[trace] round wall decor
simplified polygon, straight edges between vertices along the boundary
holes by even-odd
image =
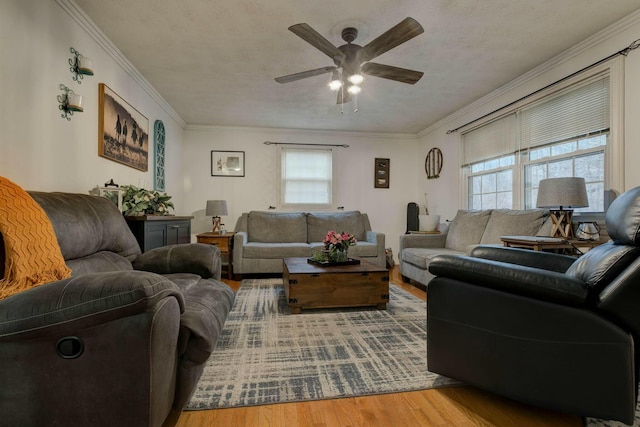
[[[438,148],[432,148],[428,153],[425,162],[425,170],[428,179],[438,178],[442,168],[443,158],[442,151]]]

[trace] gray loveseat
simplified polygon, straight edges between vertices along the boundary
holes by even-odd
[[[77,194],[32,192],[31,196],[41,205],[52,223],[66,263],[72,270],[71,278],[45,284],[0,300],[0,424],[8,426],[166,426],[174,424],[189,398],[215,345],[234,300],[234,291],[220,281],[220,252],[212,245],[192,244],[158,248],[141,255],[138,243],[115,205],[105,198]],[[0,278],[5,262],[2,239],[0,234]]]
[[[399,266],[402,277],[405,282],[413,280],[424,286],[434,277],[428,270],[430,262],[437,254],[467,254],[470,249],[479,244],[502,244],[500,236],[513,235],[549,236],[551,229],[551,222],[549,218],[549,211],[540,209],[524,210],[495,209],[477,211],[459,210],[456,216],[449,226],[447,233],[437,234],[409,234],[400,236],[399,251]]]
[[[370,222],[367,215],[358,211],[330,212],[274,212],[253,211],[242,214],[236,225],[233,252],[233,273],[239,275],[257,273],[282,273],[282,259],[290,257],[310,257],[314,251],[323,249],[323,239],[329,230],[352,233],[358,241],[356,245],[349,248],[349,256],[356,256],[382,267],[386,265],[385,252],[385,235],[371,230]]]

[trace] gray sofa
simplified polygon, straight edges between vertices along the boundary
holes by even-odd
[[[447,232],[440,234],[408,234],[400,236],[399,251],[399,262],[400,272],[404,281],[409,282],[413,280],[424,286],[434,277],[428,270],[430,262],[437,254],[467,254],[475,245],[502,244],[500,236],[513,235],[549,236],[551,229],[551,222],[549,218],[549,211],[540,209],[524,210],[495,209],[477,211],[459,210],[456,216],[449,226]]]
[[[323,240],[328,231],[349,232],[357,238],[357,244],[349,248],[349,256],[356,256],[382,267],[386,266],[385,253],[385,235],[371,230],[370,222],[367,215],[358,211],[330,212],[274,212],[253,211],[242,214],[236,225],[233,252],[233,272],[237,275],[259,273],[282,273],[282,259],[290,257],[310,257],[314,251],[323,249]]]
[[[141,255],[138,243],[115,205],[105,198],[77,194],[32,192],[31,196],[40,204],[51,221],[66,263],[72,271],[72,277],[33,288],[0,300],[0,424],[10,426],[173,426],[188,400],[216,343],[234,300],[234,291],[220,281],[220,252],[212,245],[190,244],[158,248]],[[2,239],[0,234],[0,278],[5,262]]]

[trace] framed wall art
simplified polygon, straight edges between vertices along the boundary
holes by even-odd
[[[211,176],[220,176],[241,177],[245,176],[245,151],[215,151],[211,150]]]
[[[374,166],[374,188],[389,188],[390,182],[390,159],[384,158],[376,158]]]
[[[158,191],[166,191],[165,188],[165,128],[163,122],[157,119],[154,123],[154,176],[154,189]]]
[[[98,129],[99,133],[98,146],[98,152],[100,156],[145,172],[148,170],[149,137],[149,122],[147,118],[103,83],[99,83],[99,118]]]

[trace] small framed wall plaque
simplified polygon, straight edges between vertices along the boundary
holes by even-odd
[[[380,158],[376,158],[374,168],[374,188],[389,188],[390,178],[390,159]]]
[[[241,177],[245,176],[245,151],[221,151],[211,150],[211,176],[218,176]]]

